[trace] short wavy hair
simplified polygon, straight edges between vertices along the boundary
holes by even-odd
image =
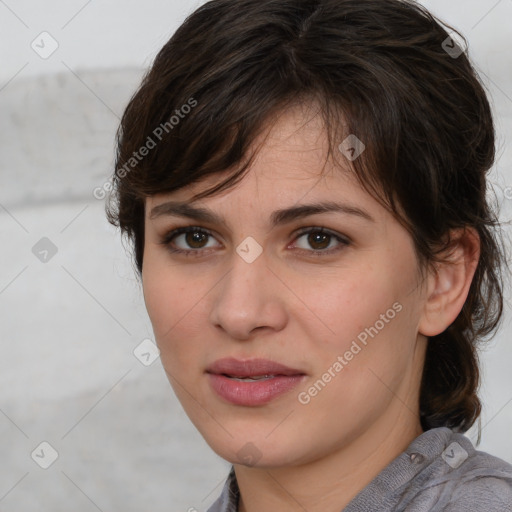
[[[452,229],[472,227],[480,236],[481,254],[465,305],[454,322],[441,334],[429,338],[420,392],[420,411],[423,430],[444,426],[465,433],[480,415],[478,345],[496,330],[503,312],[503,248],[500,242],[497,217],[486,198],[486,176],[495,159],[495,131],[490,106],[483,86],[463,47],[457,44],[452,32],[465,42],[463,36],[411,0],[210,0],[190,15],[160,51],[125,110],[117,135],[117,150],[112,193],[107,203],[107,216],[132,245],[134,260],[140,278],[144,254],[145,197],[180,189],[210,175],[232,169],[225,181],[193,198],[198,199],[215,194],[239,182],[255,155],[249,153],[252,142],[274,116],[293,104],[315,101],[320,107],[329,141],[329,154],[334,156],[340,143],[349,132],[365,142],[366,150],[350,166],[361,185],[395,215],[411,234],[422,269],[438,261],[451,242],[448,235]]]

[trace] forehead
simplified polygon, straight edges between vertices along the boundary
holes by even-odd
[[[335,146],[333,154],[329,155],[329,141],[323,118],[314,104],[300,104],[281,111],[269,119],[261,132],[252,143],[247,154],[254,154],[254,159],[240,181],[224,190],[201,200],[201,202],[214,202],[227,196],[247,195],[261,202],[272,196],[274,201],[278,195],[282,200],[295,201],[307,194],[311,200],[329,195],[334,197],[344,191],[345,197],[350,190],[352,194],[366,195],[356,179],[349,160]],[[236,169],[228,169],[223,172],[207,175],[199,180],[170,193],[157,194],[148,198],[146,204],[150,208],[167,198],[187,202],[196,195],[217,185],[236,172]]]

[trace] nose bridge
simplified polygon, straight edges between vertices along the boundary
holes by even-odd
[[[266,256],[262,246],[251,236],[247,237],[236,247],[231,260],[231,270],[227,277],[229,283],[227,291],[236,295],[240,293],[242,297],[249,294],[244,293],[244,290],[250,293],[250,287],[254,288],[258,282],[262,282],[268,270],[266,267]]]
[[[250,336],[251,331],[258,327],[271,327],[275,329],[281,329],[285,319],[285,314],[283,305],[278,296],[278,288],[269,281],[273,278],[272,273],[268,270],[263,248],[253,239],[248,238],[238,245],[231,259],[231,268],[220,282],[212,304],[211,317],[211,322],[228,332],[232,337],[241,338],[246,338]]]

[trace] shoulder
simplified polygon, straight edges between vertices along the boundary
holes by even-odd
[[[445,512],[480,512],[485,510],[487,512],[499,512],[512,511],[512,473],[508,481],[498,476],[493,477],[489,476],[475,479],[468,483],[457,487],[454,492],[450,504],[442,510]]]
[[[449,504],[444,508],[442,512],[479,512],[483,510],[487,512],[497,512],[512,511],[512,465],[498,457],[482,451],[473,450],[465,462],[453,470],[453,477],[456,482],[453,488]]]

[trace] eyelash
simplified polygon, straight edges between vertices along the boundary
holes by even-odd
[[[188,257],[200,257],[205,249],[195,249],[188,250],[173,248],[171,243],[175,237],[185,233],[199,233],[204,234],[210,237],[215,238],[211,232],[205,229],[194,226],[189,226],[172,230],[164,235],[160,243],[166,247],[172,254],[179,254]],[[297,233],[294,241],[303,236],[313,233],[317,233],[329,236],[335,239],[341,244],[335,248],[327,250],[313,250],[297,249],[301,252],[316,256],[331,255],[340,251],[351,243],[347,237],[343,237],[321,227],[310,227],[302,229]]]

